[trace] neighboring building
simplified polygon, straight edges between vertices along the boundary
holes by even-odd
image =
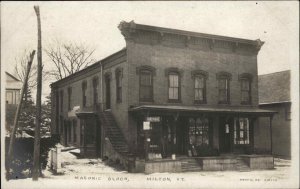
[[[6,108],[6,129],[8,130],[12,127],[14,118],[16,111],[18,103],[19,105],[20,97],[20,93],[22,86],[22,82],[11,74],[7,72],[5,72],[6,78],[5,90]]]
[[[154,172],[151,168],[153,161],[158,162],[156,171],[180,171],[189,170],[189,167],[184,167],[181,161],[168,161],[171,157],[208,156],[216,156],[220,154],[226,154],[231,156],[226,165],[234,165],[248,163],[248,167],[252,168],[256,166],[260,168],[273,167],[273,158],[269,156],[259,156],[267,163],[254,165],[250,159],[257,157],[251,156],[242,156],[243,161],[239,161],[236,154],[253,154],[259,152],[270,153],[270,146],[261,146],[260,141],[266,139],[271,140],[268,135],[262,136],[257,133],[263,130],[270,131],[270,124],[264,125],[259,125],[258,118],[263,117],[271,118],[274,112],[258,108],[258,92],[257,55],[263,43],[259,40],[250,40],[205,34],[124,22],[120,23],[119,28],[126,41],[126,47],[104,59],[80,71],[52,84],[52,133],[60,135],[62,144],[80,147],[82,156],[97,156],[118,159],[133,171]],[[202,158],[200,165],[200,170],[224,170],[223,159],[218,158],[208,163],[208,167]],[[165,166],[164,162],[169,164]]]
[[[273,120],[272,135],[273,141],[272,146],[274,155],[282,157],[291,158],[291,108],[290,83],[290,70],[278,72],[259,76],[259,106],[264,109],[276,111],[278,113],[274,115]],[[261,118],[260,122],[263,124],[266,124],[268,120]]]

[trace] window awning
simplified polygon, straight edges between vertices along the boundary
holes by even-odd
[[[226,113],[245,114],[249,114],[265,116],[270,116],[278,112],[267,110],[266,110],[254,107],[237,107],[231,106],[223,107],[219,107],[213,106],[215,107],[209,106],[184,106],[164,105],[143,105],[139,106],[133,107],[129,109],[130,112],[149,111],[158,111],[179,112],[195,112],[195,113],[199,112],[206,113]]]

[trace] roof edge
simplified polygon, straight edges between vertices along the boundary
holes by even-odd
[[[89,69],[100,66],[105,63],[102,62],[124,51],[126,51],[126,48],[125,47],[120,50],[98,61],[97,61],[94,63],[81,70],[74,73],[64,78],[54,82],[50,84],[50,87],[54,87],[54,86],[59,84],[60,83],[73,78],[82,73],[89,70]]]
[[[206,38],[220,40],[233,42],[244,43],[254,45],[258,47],[260,49],[262,45],[266,42],[259,40],[261,39],[252,40],[248,39],[240,38],[211,34],[195,32],[177,29],[166,28],[162,27],[154,26],[149,25],[137,24],[132,20],[131,22],[122,21],[119,25],[118,28],[122,31],[123,31],[128,28],[129,32],[133,32],[136,30],[143,30],[157,32],[163,33],[167,33],[181,35],[193,37]]]
[[[5,73],[16,80],[16,81],[20,81],[21,83],[21,80],[20,80],[11,74],[6,71],[5,72]]]

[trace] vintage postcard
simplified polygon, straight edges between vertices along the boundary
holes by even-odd
[[[183,1],[167,2],[92,2],[1,2],[1,189],[22,188],[218,188],[299,188],[299,1],[249,1],[187,2]]]

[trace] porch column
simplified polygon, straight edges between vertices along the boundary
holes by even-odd
[[[179,112],[177,112],[174,116],[174,124],[173,129],[174,129],[173,133],[174,131],[172,138],[172,154],[176,154],[178,151],[178,140],[177,131],[179,123],[178,118],[179,120]]]
[[[273,145],[272,132],[272,125],[273,115],[271,115],[270,118],[270,135],[271,145],[270,143],[271,156],[273,153]]]

